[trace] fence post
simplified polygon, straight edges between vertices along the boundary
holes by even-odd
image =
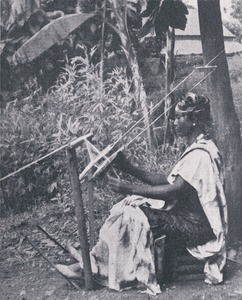
[[[75,209],[75,213],[76,217],[81,249],[81,252],[83,260],[85,287],[86,289],[91,290],[93,289],[93,280],[90,259],[89,250],[89,246],[87,234],[86,222],[85,218],[83,201],[82,196],[81,185],[79,179],[77,164],[77,159],[75,147],[67,149],[67,153],[69,169],[71,184],[72,192],[72,196],[74,201]]]

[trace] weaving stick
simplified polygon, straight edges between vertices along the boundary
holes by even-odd
[[[51,240],[59,247],[65,252],[63,253],[69,253],[69,251],[63,246],[53,237],[44,229],[39,225],[35,226],[41,231]]]
[[[104,157],[107,159],[101,164],[100,165],[94,173],[92,177],[89,179],[91,180],[93,179],[107,168],[109,165],[116,157],[118,153],[119,152],[124,150],[122,149],[126,148],[123,146],[120,148],[114,153],[109,157]],[[119,177],[115,170],[113,169],[118,179]]]
[[[39,248],[34,244],[30,238],[24,235],[23,235],[24,237],[30,244],[42,257],[43,258],[62,276],[73,286],[77,289],[80,290],[82,289],[76,284],[76,283],[72,281],[58,270],[55,265],[49,258],[45,256]]]
[[[79,180],[83,179],[86,175],[89,170],[101,159],[108,153],[110,152],[113,147],[112,145],[108,145],[104,150],[102,150],[98,156],[88,164],[79,176]]]

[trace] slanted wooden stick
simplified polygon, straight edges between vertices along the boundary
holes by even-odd
[[[41,250],[32,242],[30,238],[25,235],[24,236],[24,237],[37,252],[50,264],[53,268],[67,280],[70,284],[76,288],[76,289],[81,290],[79,286],[74,282],[72,281],[58,270],[53,262],[43,254]]]
[[[69,251],[63,246],[53,237],[45,230],[39,225],[35,226],[40,230],[51,240],[65,252],[63,253],[69,253]]]

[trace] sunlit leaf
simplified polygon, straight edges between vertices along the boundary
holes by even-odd
[[[52,46],[68,36],[71,32],[81,25],[87,20],[94,16],[91,13],[89,14],[78,14],[66,15],[57,19],[52,21],[40,30],[25,43],[20,47],[13,57],[13,61],[16,63],[21,62],[21,63],[25,62],[29,62],[33,60],[49,49]]]

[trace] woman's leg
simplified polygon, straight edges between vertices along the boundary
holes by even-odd
[[[172,210],[168,211],[157,210],[142,206],[140,207],[148,219],[149,222],[155,237],[164,234],[166,235],[168,239],[177,244],[183,243],[187,247],[193,247],[198,245],[202,245],[209,241],[214,239],[215,236],[207,220],[201,216],[197,214],[187,211],[176,211]]]

